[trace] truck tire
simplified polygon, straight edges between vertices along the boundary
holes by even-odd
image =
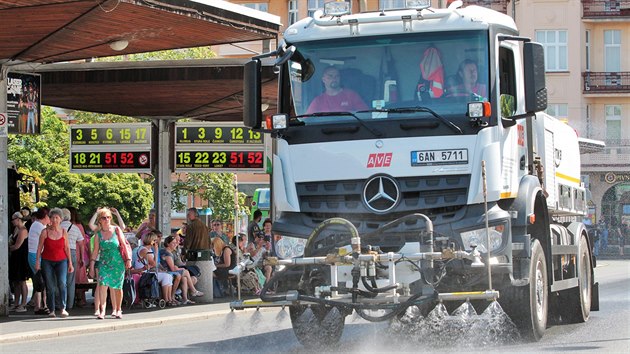
[[[512,286],[503,290],[501,295],[506,313],[508,314],[519,330],[522,338],[527,341],[539,341],[542,337],[546,329],[548,314],[548,304],[549,298],[548,289],[547,264],[543,249],[538,240],[533,240],[531,247],[531,257],[529,271],[529,285],[518,287]]]
[[[587,321],[590,315],[592,288],[592,273],[591,258],[586,237],[582,236],[578,244],[577,269],[578,287],[563,291],[560,295],[560,305],[559,312],[564,323],[579,323]]]
[[[319,348],[332,345],[338,343],[342,335],[345,322],[345,315],[335,307],[328,307],[320,305],[311,305],[310,307],[297,305],[298,306],[290,306],[289,310],[292,326],[297,339],[305,348]]]

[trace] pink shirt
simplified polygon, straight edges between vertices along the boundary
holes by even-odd
[[[319,112],[340,112],[364,110],[369,108],[355,91],[344,89],[336,95],[332,96],[325,93],[318,96],[312,101],[307,110],[307,114]]]

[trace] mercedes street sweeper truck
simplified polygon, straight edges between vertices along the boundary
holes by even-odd
[[[254,57],[245,67],[245,126],[271,133],[274,138],[272,188],[275,234],[308,239],[303,257],[288,259],[267,258],[265,262],[283,268],[264,287],[260,302],[234,302],[233,308],[288,305],[295,334],[303,344],[334,343],[341,337],[345,317],[353,312],[370,321],[390,320],[402,316],[411,305],[426,313],[441,302],[448,308],[467,301],[481,309],[497,301],[516,325],[525,339],[540,340],[551,317],[564,322],[584,322],[598,305],[590,237],[582,221],[586,211],[586,191],[580,180],[580,146],[575,129],[543,112],[547,106],[543,46],[519,35],[512,17],[478,6],[463,7],[459,0],[444,9],[429,8],[426,0],[408,1],[406,9],[350,14],[347,2],[330,2],[323,10],[288,27],[278,51]],[[278,75],[277,112],[265,117],[260,106],[270,103],[268,84],[260,81],[264,61],[272,60]]]

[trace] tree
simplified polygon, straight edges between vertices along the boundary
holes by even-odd
[[[198,59],[205,59],[214,57],[217,55],[207,46],[205,47],[198,47],[178,49],[142,53],[130,54],[110,57],[96,58],[93,60],[101,62],[122,61],[139,61],[162,60],[175,60]]]
[[[234,173],[191,173],[187,174],[178,174],[178,181],[172,184],[172,209],[179,210],[186,208],[180,201],[181,197],[191,194],[199,196],[204,200],[208,202],[208,207],[212,209],[213,217],[223,220],[225,222],[234,222],[235,205],[234,200]],[[249,209],[245,207],[245,201],[246,195],[240,191],[238,194],[238,202],[240,211],[245,211],[249,215]]]
[[[61,121],[52,108],[44,106],[42,112],[41,135],[9,135],[8,157],[19,167],[21,172],[40,179],[40,187],[41,205],[56,206],[73,206],[77,208],[84,219],[89,218],[99,206],[112,206],[118,208],[126,223],[130,225],[137,225],[145,218],[152,204],[153,196],[151,185],[134,173],[99,174],[79,174],[71,173],[69,169],[69,130],[67,125]],[[26,201],[23,205],[29,205]]]

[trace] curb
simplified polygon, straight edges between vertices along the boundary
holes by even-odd
[[[104,332],[162,325],[167,323],[172,324],[182,322],[197,321],[209,319],[213,317],[229,314],[232,310],[223,310],[171,316],[157,318],[133,320],[116,322],[115,324],[109,323],[87,325],[45,330],[0,335],[0,344],[30,341],[36,340],[56,338],[58,337],[74,335],[97,332]]]

